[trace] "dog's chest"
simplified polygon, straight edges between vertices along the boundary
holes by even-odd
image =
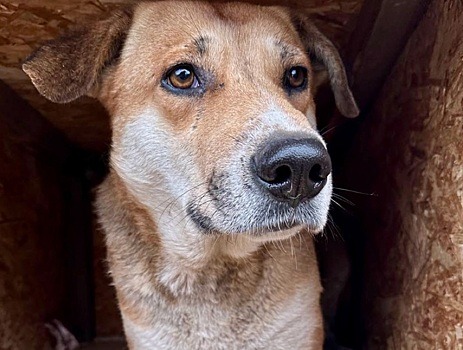
[[[134,306],[149,311],[148,317],[144,317],[146,322],[141,323],[131,317],[131,312],[123,312],[125,332],[131,343],[131,349],[215,349],[312,349],[310,342],[316,333],[321,331],[322,324],[319,312],[319,301],[320,289],[316,265],[310,264],[306,255],[299,251],[297,267],[294,258],[288,259],[283,250],[270,250],[273,258],[266,259],[262,269],[247,273],[229,271],[225,280],[210,288],[193,290],[191,297],[180,297],[175,300],[169,300],[158,294],[147,302],[139,300]],[[252,280],[257,274],[261,278]]]
[[[284,300],[277,300],[265,292],[259,293],[252,299],[237,303],[218,302],[213,298],[209,301],[194,304],[181,302],[175,304],[157,303],[150,326],[141,326],[124,317],[124,324],[126,335],[133,342],[130,349],[265,349],[309,349],[309,340],[314,330],[320,326],[318,320],[309,318],[317,304],[313,305],[313,301],[307,290],[301,290]]]

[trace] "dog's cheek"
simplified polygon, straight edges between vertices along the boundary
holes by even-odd
[[[113,168],[125,181],[130,190],[145,204],[151,206],[160,197],[176,197],[187,191],[189,183],[191,183],[191,175],[194,165],[189,154],[188,150],[176,136],[175,132],[157,111],[153,109],[148,109],[141,114],[133,118],[117,132],[118,136],[114,138],[111,157],[111,164]]]

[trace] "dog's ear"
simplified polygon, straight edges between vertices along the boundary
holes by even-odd
[[[351,118],[358,116],[359,112],[358,108],[348,84],[348,81],[343,63],[336,48],[331,41],[322,34],[311,22],[305,15],[297,14],[293,16],[293,21],[307,51],[310,56],[315,67],[321,64],[327,71],[331,87],[333,91],[337,107],[344,116]]]
[[[127,9],[114,12],[108,19],[98,21],[89,27],[71,32],[57,39],[49,41],[35,51],[27,58],[22,67],[25,73],[29,76],[37,90],[45,97],[54,102],[61,103],[69,102],[90,93],[99,82],[104,69],[111,65],[117,60],[123,45],[132,20],[132,9]]]

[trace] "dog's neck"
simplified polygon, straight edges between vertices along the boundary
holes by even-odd
[[[163,341],[167,344],[164,348],[172,348],[172,344],[182,344],[175,348],[188,348],[194,341],[194,348],[202,348],[204,339],[197,335],[187,338],[171,338],[171,330],[178,326],[179,332],[194,333],[199,329],[213,333],[220,348],[232,348],[234,343],[248,344],[250,337],[259,341],[290,330],[294,333],[288,339],[295,339],[296,348],[308,348],[306,339],[322,339],[322,322],[319,310],[319,298],[321,289],[313,244],[307,231],[303,229],[293,247],[290,239],[274,244],[244,240],[246,236],[238,238],[223,236],[198,235],[188,231],[177,231],[166,239],[159,231],[160,223],[153,218],[149,210],[132,196],[113,170],[100,188],[97,198],[99,217],[105,229],[110,271],[117,289],[118,300],[128,338],[135,344],[148,344],[154,347]],[[231,324],[231,336],[223,338],[223,324]],[[287,338],[283,339],[276,348],[286,348]],[[190,315],[192,321],[184,323],[184,315]],[[246,331],[252,329],[251,337]],[[279,335],[272,344],[279,340]],[[169,335],[165,341],[164,334]]]
[[[138,276],[137,286],[144,285],[159,284],[168,289],[174,296],[189,295],[195,292],[196,284],[201,284],[201,288],[205,288],[203,278],[207,274],[207,281],[213,289],[214,277],[219,280],[226,271],[226,265],[245,265],[263,249],[263,243],[244,235],[224,235],[199,233],[195,227],[186,223],[179,225],[177,220],[173,220],[180,215],[174,208],[168,211],[160,209],[151,210],[142,204],[132,195],[118,175],[112,172],[100,189],[99,202],[100,218],[106,226],[110,225],[113,229],[107,230],[108,234],[120,233],[119,239],[108,239],[108,257],[112,262],[111,266],[118,265],[117,269],[113,269],[112,273],[117,280],[117,274]],[[125,261],[137,261],[136,267],[125,265]],[[124,239],[124,244],[114,246],[111,242],[117,242]],[[126,232],[129,227],[136,232]]]

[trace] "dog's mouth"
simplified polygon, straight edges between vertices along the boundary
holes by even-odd
[[[304,208],[281,208],[281,203],[273,206],[266,211],[273,214],[268,216],[260,215],[256,215],[245,222],[236,222],[224,220],[223,215],[234,217],[232,213],[224,213],[217,209],[210,215],[202,211],[200,207],[196,206],[191,202],[187,207],[187,214],[190,219],[201,232],[208,234],[246,234],[251,236],[260,237],[271,235],[274,236],[280,234],[287,237],[289,231],[298,228],[305,227],[310,231],[316,233],[322,229],[323,225],[314,221],[312,217],[306,213],[311,210]]]

